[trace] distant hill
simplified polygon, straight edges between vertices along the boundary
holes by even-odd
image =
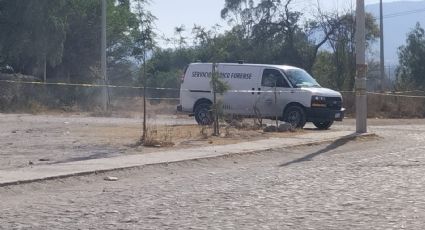
[[[404,1],[384,3],[383,9],[384,21],[384,39],[385,65],[394,65],[398,64],[397,48],[405,44],[407,33],[413,29],[418,21],[424,29],[425,27],[425,0],[423,1]],[[366,11],[371,13],[377,18],[377,22],[379,26],[379,4],[366,5]],[[376,42],[376,47],[378,58],[379,56],[379,42]]]

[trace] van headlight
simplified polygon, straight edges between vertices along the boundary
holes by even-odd
[[[323,108],[327,107],[326,98],[327,97],[319,96],[312,96],[311,103],[311,107],[319,107]]]

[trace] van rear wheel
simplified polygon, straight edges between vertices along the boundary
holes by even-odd
[[[202,103],[195,107],[194,114],[196,122],[200,125],[211,125],[214,121],[213,116],[211,110],[211,105],[212,104]]]
[[[301,107],[296,105],[292,105],[285,110],[284,115],[284,121],[287,122],[293,126],[291,127],[298,128],[302,128],[305,126],[306,122],[306,117],[304,109]]]
[[[320,130],[326,130],[330,128],[334,121],[330,120],[332,121],[323,121],[313,122],[314,125]]]

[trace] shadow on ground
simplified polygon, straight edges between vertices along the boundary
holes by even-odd
[[[346,144],[351,141],[353,141],[358,137],[354,134],[350,134],[350,135],[345,136],[338,139],[333,142],[324,148],[320,150],[313,153],[307,155],[301,158],[296,159],[286,163],[279,165],[279,167],[285,167],[290,165],[312,160],[314,158],[320,155],[336,149]]]
[[[114,151],[102,150],[98,150],[100,151],[93,151],[93,153],[91,155],[78,157],[74,157],[50,163],[51,164],[72,163],[71,162],[85,161],[88,160],[106,158],[110,158],[114,157],[119,156],[122,154],[121,152],[116,150]]]

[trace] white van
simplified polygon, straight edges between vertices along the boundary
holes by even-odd
[[[231,63],[217,63],[216,69],[221,80],[227,83],[230,88],[221,98],[224,113],[244,117],[259,117],[273,119],[277,118],[287,122],[298,128],[303,128],[306,122],[312,122],[318,129],[328,129],[336,121],[342,121],[345,110],[342,106],[342,97],[340,93],[320,86],[315,79],[302,69],[290,66],[280,65]],[[213,65],[212,63],[192,63],[187,68],[182,79],[180,94],[180,104],[176,109],[194,116],[199,125],[209,125],[213,123],[211,108],[213,100],[213,95],[210,83]]]

